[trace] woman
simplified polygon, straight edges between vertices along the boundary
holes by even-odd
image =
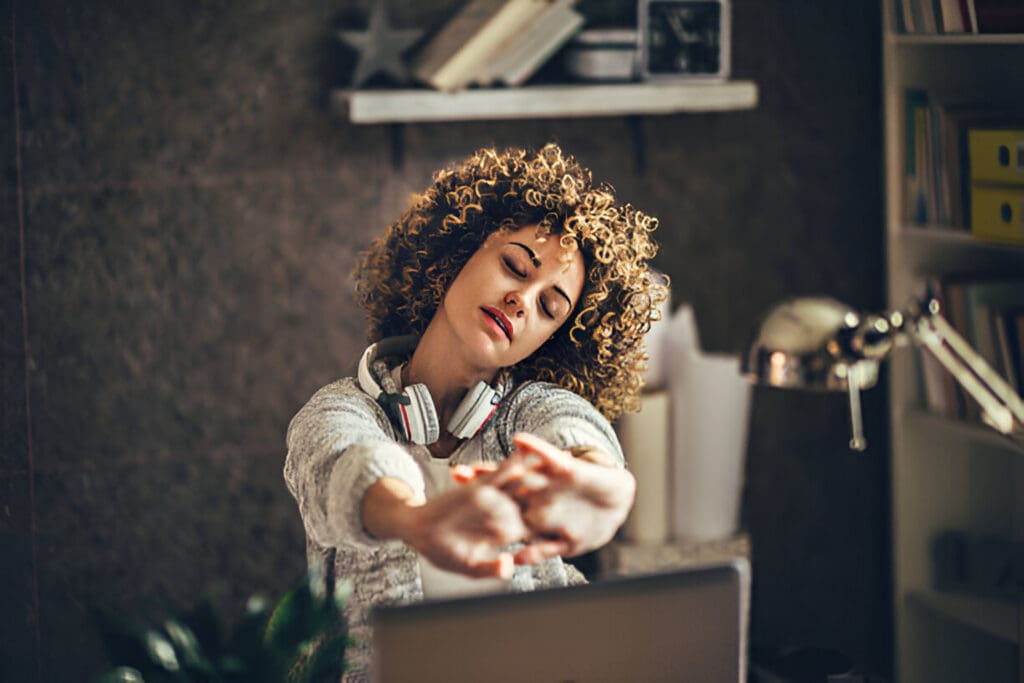
[[[349,653],[350,680],[363,674],[370,650],[367,615],[373,605],[423,599],[422,568],[434,567],[461,575],[509,580],[511,591],[570,585],[584,579],[560,559],[596,549],[611,539],[632,506],[635,488],[609,421],[637,407],[645,361],[642,340],[667,292],[650,278],[646,263],[657,251],[649,235],[658,222],[627,205],[618,205],[609,187],[593,185],[590,172],[552,143],[536,152],[481,150],[456,167],[437,173],[434,182],[364,255],[356,273],[358,298],[368,314],[370,341],[356,377],[342,379],[318,391],[289,424],[285,477],[304,518],[310,569],[351,581],[353,592],[345,611],[356,643]]]

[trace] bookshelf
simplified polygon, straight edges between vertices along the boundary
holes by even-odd
[[[1003,601],[959,595],[954,593],[922,590],[909,593],[908,602],[929,612],[936,618],[950,620],[1006,643],[1019,644],[1018,616],[1016,607]]]
[[[1024,675],[1024,658],[1020,648],[1024,611],[1020,603],[936,590],[932,576],[931,541],[941,530],[956,529],[978,536],[994,536],[1019,542],[1024,539],[1024,448],[985,427],[935,415],[921,409],[919,372],[916,355],[907,350],[893,355],[890,367],[891,477],[895,681],[903,683],[922,681],[1017,681]],[[883,0],[883,88],[886,249],[889,307],[901,307],[920,290],[920,278],[969,270],[981,273],[1024,273],[1024,246],[981,242],[967,233],[942,224],[910,225],[905,216],[906,89],[915,88],[977,104],[997,103],[1024,109],[1024,92],[1013,73],[1024,60],[1024,35],[902,35],[897,32],[898,0]]]
[[[332,92],[332,106],[354,124],[367,124],[595,116],[611,116],[742,110],[755,108],[759,99],[756,84],[750,81],[737,80],[723,82],[681,81],[677,83],[626,83],[591,85],[571,84],[526,86],[514,88],[491,88],[469,89],[449,93],[426,89],[364,90],[338,89]]]

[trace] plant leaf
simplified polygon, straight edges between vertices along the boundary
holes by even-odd
[[[131,623],[105,610],[95,607],[91,609],[94,622],[108,658],[112,664],[126,670],[145,670],[151,666],[151,660],[147,646],[146,629]]]
[[[95,679],[97,683],[281,683],[286,680],[299,680],[311,683],[327,680],[337,681],[344,669],[344,655],[349,643],[343,607],[351,590],[349,582],[339,582],[331,595],[312,573],[307,579],[285,594],[272,609],[266,599],[258,595],[251,597],[239,625],[227,640],[223,637],[216,609],[209,598],[184,615],[164,617],[158,626],[138,626],[95,608],[94,619],[114,668]]]
[[[203,674],[203,680],[217,679],[215,669],[207,658],[197,638],[190,628],[176,618],[168,618],[164,623],[164,630],[174,646],[185,669]]]
[[[207,656],[214,659],[222,654],[225,646],[222,626],[218,618],[212,599],[207,597],[194,608],[180,618],[181,623],[188,627],[198,642],[202,643],[203,649]]]
[[[136,669],[130,667],[122,666],[105,673],[95,679],[95,683],[146,683],[141,673]]]
[[[150,628],[146,630],[144,635],[146,647],[151,662],[166,671],[176,672],[181,670],[181,665],[173,644],[168,637],[155,629]]]

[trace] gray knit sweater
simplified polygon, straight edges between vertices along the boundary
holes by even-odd
[[[321,388],[293,418],[287,432],[288,454],[283,472],[289,489],[296,499],[305,528],[310,570],[351,582],[353,591],[346,607],[348,625],[355,642],[347,651],[349,670],[344,681],[360,681],[367,675],[372,649],[368,616],[375,605],[408,603],[423,599],[417,555],[400,541],[379,541],[366,533],[361,523],[361,503],[366,490],[381,477],[395,477],[407,483],[417,494],[429,496],[430,453],[425,447],[410,443],[394,429],[382,407],[351,378],[345,378]],[[470,441],[451,456],[451,464],[502,461],[512,450],[512,435],[519,431],[533,433],[560,447],[591,446],[607,452],[623,463],[621,448],[609,423],[584,398],[549,383],[532,382],[519,385],[505,397],[491,421]],[[531,566],[517,566],[511,583],[513,592],[583,583],[583,577],[571,566],[556,558]],[[391,365],[375,363],[374,373],[389,390]]]

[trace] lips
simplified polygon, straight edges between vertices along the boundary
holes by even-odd
[[[499,310],[495,308],[486,306],[481,308],[484,314],[491,318],[499,327],[511,343],[514,336],[513,326],[510,320]]]

